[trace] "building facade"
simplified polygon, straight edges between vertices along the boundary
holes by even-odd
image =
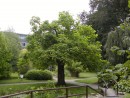
[[[27,39],[26,39],[28,35],[26,34],[18,34],[18,36],[20,40],[20,42],[22,49],[25,48],[26,48],[26,47],[28,43],[27,44]]]

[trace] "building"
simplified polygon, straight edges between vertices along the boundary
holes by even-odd
[[[18,34],[20,41],[20,42],[22,49],[26,47],[28,43],[27,42],[26,37],[29,35],[25,34]]]

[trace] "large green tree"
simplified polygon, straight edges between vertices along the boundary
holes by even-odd
[[[30,58],[33,63],[33,65],[37,66],[39,68],[45,68],[51,65],[57,65],[58,67],[58,80],[57,84],[59,85],[63,85],[65,84],[64,67],[65,64],[70,63],[70,61],[75,60],[73,61],[81,62],[84,67],[84,68],[88,68],[90,70],[95,71],[96,69],[100,69],[102,62],[100,53],[101,51],[100,46],[101,48],[101,44],[97,41],[96,42],[97,35],[95,34],[95,30],[93,30],[91,26],[82,25],[78,22],[75,21],[71,15],[67,12],[61,12],[60,11],[58,20],[56,20],[50,23],[48,21],[40,22],[38,17],[33,17],[31,21],[32,29],[33,32],[34,30],[34,34],[29,36],[28,39],[29,43],[28,46],[28,50]]]
[[[9,63],[9,62],[11,58],[11,53],[9,51],[8,46],[7,39],[3,33],[4,32],[0,32],[0,79],[7,78],[10,76],[10,72],[11,66]]]

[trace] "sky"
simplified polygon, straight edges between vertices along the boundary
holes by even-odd
[[[58,17],[58,13],[62,11],[69,11],[75,18],[80,12],[85,11],[89,12],[90,8],[89,7],[89,0],[0,0],[0,30],[6,30],[10,28],[11,29],[15,29],[13,30],[17,33],[28,34],[31,32],[31,27],[29,23],[32,16],[39,16],[42,21],[47,20],[51,21],[57,19]]]

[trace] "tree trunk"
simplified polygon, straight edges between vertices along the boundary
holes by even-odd
[[[58,68],[58,78],[57,85],[66,85],[65,81],[64,68],[64,62],[60,60],[57,60]]]

